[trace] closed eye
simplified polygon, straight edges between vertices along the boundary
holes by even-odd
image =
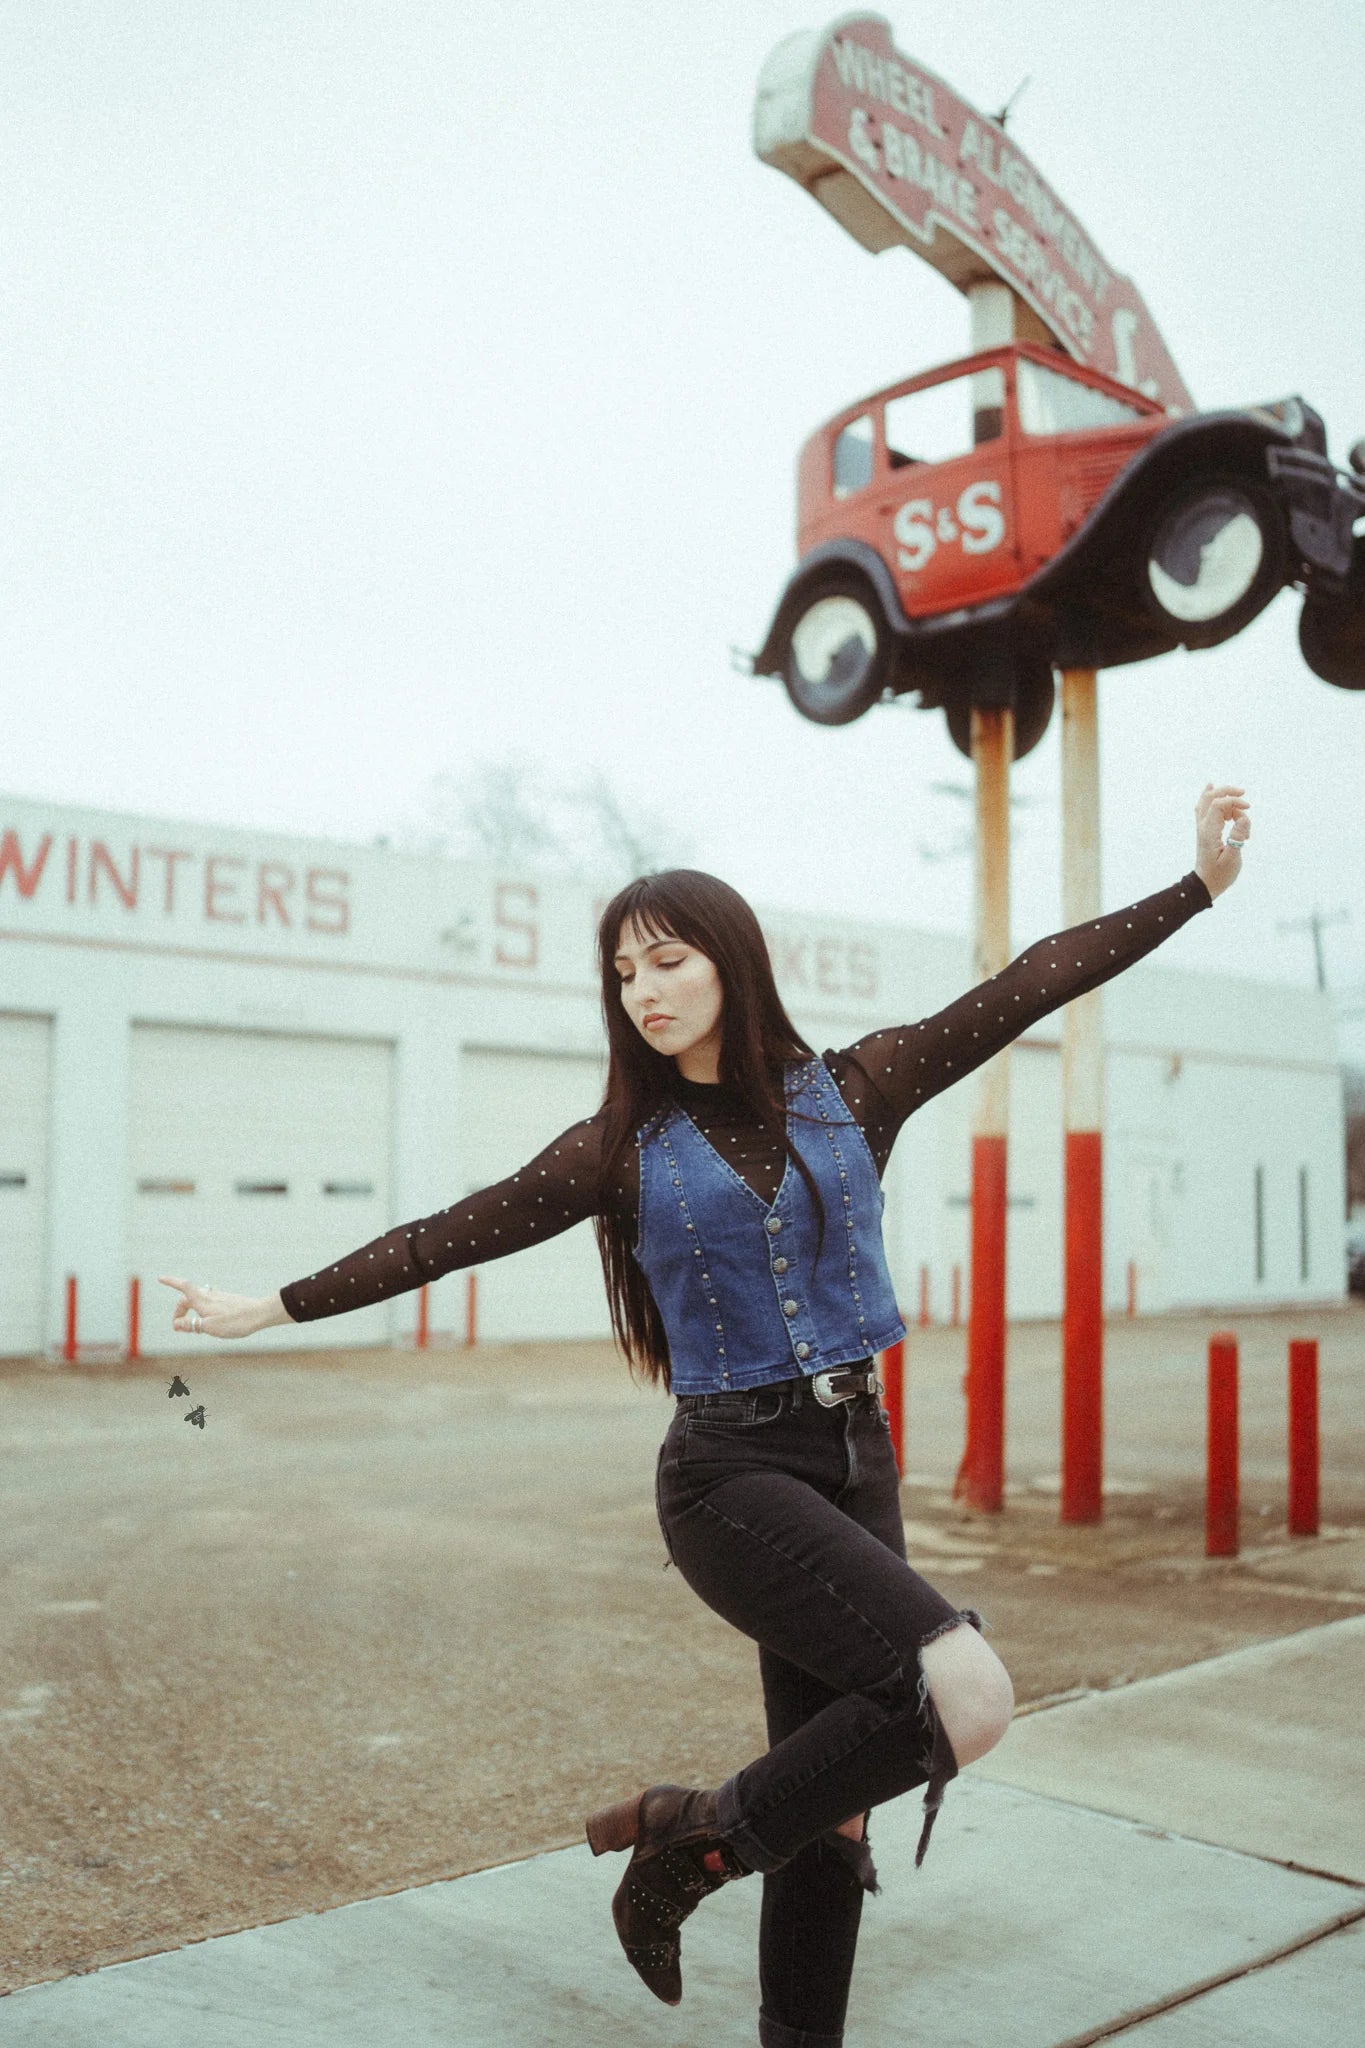
[[[686,956],[682,956],[673,960],[656,962],[656,965],[666,968],[672,968],[682,965]],[[620,978],[622,986],[629,986],[634,977],[623,974]]]

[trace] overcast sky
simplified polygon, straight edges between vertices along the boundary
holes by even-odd
[[[421,822],[432,777],[523,748],[553,782],[600,764],[627,800],[668,817],[704,865],[762,902],[966,930],[970,861],[922,857],[960,832],[966,806],[929,786],[971,774],[935,715],[895,706],[834,732],[799,719],[778,684],[735,674],[728,648],[756,646],[794,558],[792,464],[804,435],[859,394],[967,351],[967,302],[906,250],[872,258],[750,147],[753,86],[775,41],[835,17],[785,0],[466,5],[460,0],[10,1],[0,17],[4,243],[3,792],[363,840]],[[1031,75],[1009,128],[1118,270],[1134,277],[1201,406],[1302,394],[1324,415],[1336,458],[1365,430],[1365,13],[1355,0],[1151,0],[1139,13],[1088,0],[889,8],[898,44],[988,112]],[[1330,980],[1363,1009],[1342,1043],[1365,1059],[1365,700],[1317,682],[1298,656],[1291,592],[1224,649],[1111,672],[1100,681],[1105,907],[1165,885],[1193,862],[1193,800],[1208,778],[1247,785],[1255,833],[1240,884],[1164,948],[1162,961],[1310,982],[1311,942],[1277,927],[1314,907],[1352,914],[1324,934]],[[1058,718],[1016,775],[1015,947],[1059,923]]]

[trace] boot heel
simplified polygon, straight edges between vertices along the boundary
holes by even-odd
[[[589,1846],[595,1856],[632,1847],[637,1839],[640,1798],[638,1794],[634,1799],[625,1800],[591,1815],[586,1822],[586,1833]]]

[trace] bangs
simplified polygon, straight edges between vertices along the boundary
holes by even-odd
[[[632,923],[645,940],[674,939],[686,944],[695,943],[678,925],[689,922],[671,914],[667,906],[668,890],[653,877],[642,877],[629,884],[608,907],[603,917],[601,935],[602,965],[606,967],[609,947],[612,965],[622,929]]]

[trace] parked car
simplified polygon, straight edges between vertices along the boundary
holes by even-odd
[[[1314,673],[1344,688],[1365,689],[1365,543],[1352,533],[1365,511],[1365,441],[1351,450],[1352,475],[1329,460],[1323,420],[1299,398],[1173,419],[1157,402],[1042,345],[1018,341],[937,368],[861,399],[811,435],[799,457],[797,562],[752,668],[781,677],[797,711],[820,724],[847,724],[882,699],[917,691],[922,707],[943,707],[956,744],[970,754],[970,703],[1014,700],[1017,757],[1039,742],[1051,716],[1054,667],[1116,667],[1174,649],[1211,647],[1245,628],[1287,582],[1305,592],[1300,645]]]

